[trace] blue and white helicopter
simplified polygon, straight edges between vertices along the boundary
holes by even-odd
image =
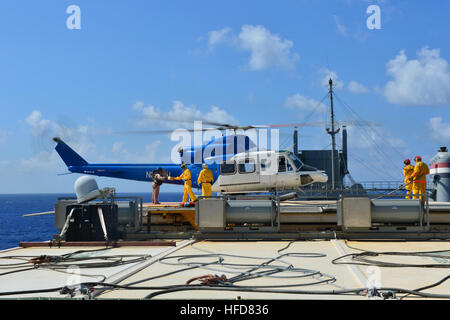
[[[180,148],[178,151],[180,155],[180,164],[169,163],[133,164],[125,163],[121,164],[89,163],[58,137],[52,138],[57,144],[55,149],[62,159],[71,173],[77,173],[132,180],[152,182],[154,174],[161,169],[164,177],[176,177],[182,174],[181,163],[185,163],[192,174],[192,188],[199,188],[197,181],[203,163],[207,163],[213,174],[214,180],[212,186],[212,192],[241,194],[259,192],[272,192],[297,189],[316,182],[321,183],[327,182],[328,178],[324,172],[303,163],[291,151],[255,150],[256,145],[247,135],[234,134],[212,139],[207,143],[200,145]],[[165,183],[169,184],[182,185],[184,181],[166,179]],[[193,159],[200,159],[197,164]]]

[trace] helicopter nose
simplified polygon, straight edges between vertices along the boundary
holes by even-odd
[[[328,175],[322,172],[315,172],[317,173],[312,174],[312,179],[313,177],[314,182],[319,182],[324,183],[328,181]]]

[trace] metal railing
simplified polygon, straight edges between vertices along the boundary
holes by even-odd
[[[403,185],[405,185],[403,181],[396,180],[398,181],[366,181],[358,182],[367,190],[393,190],[398,188]],[[427,185],[427,189],[432,189],[432,182],[428,180]]]
[[[396,196],[399,195],[406,195],[406,189],[403,187],[404,183],[403,181],[363,181],[355,184],[350,187],[346,186],[338,185],[335,189],[331,189],[329,185],[325,184],[315,183],[301,188],[297,194],[299,198],[309,198],[307,199],[317,198],[334,199],[339,198],[340,195],[351,196],[363,195],[374,196],[385,194]],[[427,185],[427,191],[431,193],[434,188],[432,182],[428,180]]]
[[[403,181],[363,181],[358,184],[361,184],[365,189],[376,190],[393,190],[404,184]]]

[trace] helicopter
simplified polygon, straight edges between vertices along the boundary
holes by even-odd
[[[256,125],[238,126],[201,119],[200,123],[207,123],[215,128],[197,128],[183,131],[188,132],[194,132],[194,140],[198,144],[188,147],[180,147],[178,151],[181,162],[191,171],[192,183],[192,188],[200,188],[197,179],[205,162],[213,174],[213,182],[211,188],[213,192],[242,194],[260,192],[273,192],[293,190],[298,190],[302,187],[316,183],[328,183],[328,176],[324,170],[319,170],[302,162],[293,151],[285,150],[266,150],[258,148],[252,139],[246,134],[237,134],[239,130],[250,131],[256,131],[265,129],[295,127],[294,137],[296,137],[297,129],[308,126],[327,126],[326,131],[331,137],[331,190],[336,189],[337,164],[336,160],[336,134],[340,131],[340,127],[351,125],[362,126],[378,126],[378,123],[368,122],[363,120],[335,121],[333,102],[333,81],[330,75],[328,92],[304,119],[308,119],[317,109],[325,98],[330,97],[330,122],[311,122],[283,124]],[[171,163],[135,164],[90,164],[58,137],[53,139],[57,144],[55,148],[71,173],[79,173],[132,180],[152,182],[154,175],[158,172],[164,177],[179,177],[183,171],[180,164],[176,164],[173,158]],[[213,138],[209,142],[201,144],[195,138],[195,132],[211,131],[220,132],[224,130],[232,133]],[[152,114],[152,120],[183,122],[194,121],[194,127],[198,121],[194,119],[175,119],[169,116],[160,116],[157,120]],[[142,134],[157,133],[169,133],[174,131],[164,130],[121,132],[124,133]],[[164,183],[181,185],[185,183],[180,180],[166,179]],[[347,169],[345,173],[353,181]],[[296,141],[293,147],[297,148]],[[346,167],[346,158],[343,163]]]
[[[202,163],[206,163],[213,174],[212,192],[224,193],[239,193],[272,192],[295,189],[317,182],[324,183],[328,181],[328,177],[324,172],[303,163],[297,158],[293,152],[286,150],[277,151],[273,150],[256,150],[256,144],[247,135],[233,134],[211,139],[208,143],[178,149],[181,162],[186,164],[192,175],[192,188],[198,188],[202,187],[197,183],[197,178],[202,168]],[[123,163],[124,164],[89,163],[69,146],[59,136],[52,139],[57,143],[55,149],[66,165],[70,173],[76,173],[140,181],[152,182],[155,172],[160,171],[164,177],[176,177],[182,174],[181,164],[169,163],[135,164]],[[165,179],[166,184],[184,185],[184,181]],[[192,160],[200,157],[200,161],[196,162]],[[247,126],[247,130],[256,126]],[[230,129],[232,126],[220,127]]]
[[[183,131],[194,132],[194,142],[195,133],[212,130],[219,132],[224,130],[233,132],[217,138],[212,138],[209,142],[186,147],[179,147],[178,152],[181,160],[191,172],[193,188],[200,188],[197,179],[205,162],[213,174],[212,191],[224,194],[231,193],[242,194],[260,192],[273,192],[297,189],[315,183],[328,183],[328,175],[323,171],[303,163],[296,154],[288,150],[259,150],[249,135],[236,133],[240,130],[248,131],[269,128],[281,128],[292,127],[299,128],[307,126],[321,126],[324,122],[312,123],[302,123],[270,125],[255,125],[239,126],[214,122],[203,119],[199,121],[216,127],[214,128],[197,128]],[[152,182],[155,174],[159,172],[165,177],[176,177],[181,175],[183,171],[180,164],[170,163],[138,164],[90,164],[59,138],[52,139],[57,143],[55,149],[63,160],[71,173],[79,173],[125,179]],[[331,175],[332,189],[335,188],[336,165],[335,160],[336,147],[335,136],[339,131],[339,124],[336,130],[335,125],[333,106],[333,82],[330,76],[329,83],[329,91],[305,119],[311,116],[326,97],[330,97],[331,128],[325,129],[332,139],[332,166]],[[378,124],[357,120],[348,122],[342,122],[341,125],[373,126]],[[175,132],[166,130],[135,131],[127,133],[139,134]],[[161,116],[159,120],[182,122],[188,122],[187,119],[182,120]],[[185,183],[180,180],[165,179],[165,183],[180,185]],[[194,128],[198,121],[194,120]]]

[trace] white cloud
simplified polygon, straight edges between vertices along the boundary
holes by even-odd
[[[42,169],[53,167],[54,167],[57,162],[56,159],[57,161],[56,153],[49,151],[45,150],[41,150],[30,158],[21,160],[21,165],[22,165],[26,168],[34,170],[37,168]]]
[[[239,34],[233,35],[231,29],[227,27],[219,30],[215,30],[208,32],[208,45],[210,50],[214,49],[219,43],[226,43],[239,50],[250,52],[250,59],[248,62],[248,69],[254,71],[262,70],[271,67],[281,67],[289,70],[295,67],[296,62],[299,58],[298,54],[291,52],[294,44],[291,40],[279,38],[280,36],[272,33],[262,25],[243,25]]]
[[[428,124],[429,129],[431,130],[432,136],[435,140],[442,141],[446,141],[450,140],[450,124],[448,123],[443,122],[442,117],[434,117],[429,119]]]
[[[101,134],[110,133],[111,129],[101,127],[95,124],[91,125],[86,125],[70,126],[59,124],[56,122],[45,118],[39,110],[35,110],[24,120],[30,127],[32,136],[34,137],[35,142],[38,146],[38,150],[35,150],[35,154],[30,159],[23,159],[21,163],[31,168],[36,167],[45,168],[55,167],[55,164],[60,164],[62,161],[53,149],[55,144],[52,140],[53,137],[59,137],[69,144],[75,150],[84,157],[91,159],[105,159],[104,155],[97,152],[96,146],[93,142],[92,136]]]
[[[140,102],[135,103],[132,108],[141,113],[142,118],[138,120],[137,124],[141,126],[150,125],[173,128],[180,127],[180,122],[190,122],[196,120],[205,120],[213,122],[229,124],[236,124],[237,120],[223,109],[222,109],[217,106],[211,106],[210,110],[204,111],[198,109],[195,105],[187,106],[181,101],[174,101],[171,110],[163,112],[158,108],[153,105],[144,106],[144,103]]]
[[[26,122],[31,126],[31,131],[33,136],[40,136],[44,134],[49,131],[58,131],[59,127],[57,124],[47,119],[44,119],[42,114],[39,110],[35,110],[26,118]]]
[[[20,164],[27,170],[33,170],[37,169],[48,170],[55,170],[63,172],[65,170],[65,166],[59,156],[53,149],[55,145],[51,138],[57,136],[62,138],[72,148],[89,162],[97,162],[120,163],[126,162],[145,163],[161,161],[161,155],[157,149],[161,142],[157,140],[145,146],[142,152],[133,152],[128,150],[125,146],[123,142],[114,142],[110,152],[100,152],[92,138],[93,135],[98,137],[98,133],[108,133],[111,129],[98,127],[97,125],[82,125],[70,127],[61,125],[51,120],[45,118],[40,111],[35,110],[26,118],[26,122],[30,125],[33,136],[37,138],[45,141],[43,149],[37,151],[29,158],[20,160]],[[133,105],[133,109],[140,110],[144,108],[142,102],[138,102]],[[148,112],[151,108],[144,109]],[[166,160],[170,159],[166,156]]]
[[[211,106],[211,109],[205,114],[204,118],[209,119],[215,122],[229,124],[236,124],[237,120],[232,116],[222,109],[217,106]]]
[[[215,30],[208,32],[208,45],[210,50],[212,51],[217,44],[223,43],[229,41],[230,41],[229,35],[231,31],[231,28],[227,27],[224,28],[219,30]]]
[[[387,63],[387,74],[394,79],[387,83],[384,89],[384,95],[389,102],[393,104],[420,106],[431,106],[446,105],[450,103],[450,72],[448,63],[445,59],[441,58],[439,49],[430,49],[424,46],[417,54],[417,59],[408,60],[404,50],[401,50],[398,55]]]
[[[321,112],[325,112],[327,111],[327,107],[322,103],[314,99],[303,96],[297,93],[298,94],[296,94],[292,96],[288,96],[285,101],[285,107],[297,109],[305,111],[311,111],[315,108],[317,107],[316,111]]]
[[[251,70],[261,70],[273,66],[280,66],[289,69],[293,69],[299,57],[297,54],[290,53],[293,46],[293,41],[285,39],[281,39],[278,35],[273,34],[263,26],[259,25],[255,26],[251,25],[243,25],[239,34],[240,46],[243,50],[249,50],[251,54],[250,60],[248,64]]]
[[[57,122],[44,118],[42,114],[39,110],[34,110],[25,120],[28,125],[30,126],[32,135],[36,137],[52,138],[57,136],[67,140],[78,140],[79,137],[86,137],[90,135],[103,134],[107,134],[113,131],[109,128],[101,127],[97,125],[87,125],[87,124],[75,126],[69,126],[57,123]]]
[[[322,79],[321,84],[324,86],[328,87],[329,85],[329,79],[331,78],[333,81],[333,85],[335,89],[342,89],[344,86],[344,82],[343,82],[340,80],[336,71],[329,70],[328,68],[323,68],[318,71],[322,74],[324,74],[324,76]]]
[[[365,86],[361,84],[356,81],[350,81],[350,82],[347,87],[348,90],[353,93],[365,93],[369,92],[369,89],[365,87]]]
[[[329,87],[329,79],[331,78],[333,81],[333,88],[336,89],[342,89],[345,87],[345,83],[341,80],[340,80],[338,75],[336,71],[331,70],[327,68],[320,68],[319,73],[323,75],[323,77],[321,81],[321,84],[326,87]],[[353,80],[349,82],[347,86],[347,90],[353,93],[366,93],[370,90],[360,83],[356,81]]]

